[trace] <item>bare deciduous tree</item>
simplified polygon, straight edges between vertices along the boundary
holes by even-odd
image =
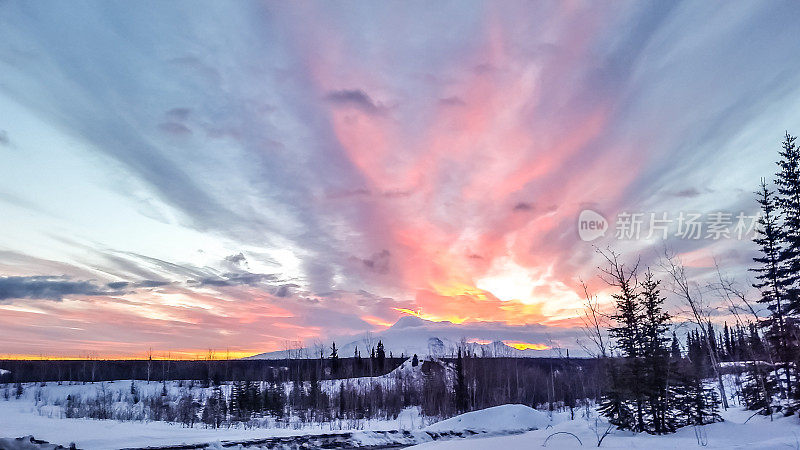
[[[589,354],[595,357],[603,358],[608,357],[607,340],[604,336],[604,329],[608,328],[609,324],[605,316],[601,313],[599,302],[596,295],[590,295],[586,284],[581,280],[581,285],[583,289],[585,298],[584,309],[581,315],[581,319],[583,323],[583,330],[587,339],[591,341],[596,350],[593,350],[579,342],[582,348]]]
[[[713,331],[708,328],[711,310],[708,304],[703,300],[701,292],[690,282],[686,274],[685,267],[679,257],[665,248],[661,262],[661,266],[671,279],[672,292],[680,298],[689,309],[691,320],[701,329],[701,338],[704,342],[714,374],[717,380],[718,388],[724,409],[728,410],[728,401],[720,369],[719,359],[715,349],[710,340],[710,335]]]

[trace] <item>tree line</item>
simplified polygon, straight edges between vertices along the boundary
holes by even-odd
[[[0,368],[9,372],[0,375],[0,383],[11,382],[93,382],[129,379],[156,381],[173,380],[262,381],[266,380],[279,382],[290,381],[292,373],[308,374],[312,369],[324,372],[328,378],[346,378],[383,375],[395,368],[406,359],[387,355],[383,359],[362,357],[359,352],[356,356],[331,358],[327,355],[323,358],[294,358],[263,360],[217,359],[193,360],[106,360],[91,358],[79,360],[0,360]]]
[[[183,423],[187,426],[226,427],[290,426],[306,423],[338,423],[342,426],[356,427],[366,419],[395,419],[405,407],[418,407],[424,417],[441,419],[463,412],[509,403],[520,403],[552,410],[587,406],[602,392],[595,360],[576,358],[485,358],[468,351],[466,346],[455,358],[421,358],[416,355],[406,361],[404,367],[382,376],[359,378],[331,378],[327,369],[342,362],[332,354],[296,366],[283,377],[271,377],[268,370],[264,379],[227,381],[221,379],[162,381],[131,380],[129,389],[119,389],[119,383],[95,382],[96,395],[73,394],[59,404],[64,412],[64,417],[146,421],[159,420]],[[52,397],[40,394],[48,388],[40,383],[7,383],[1,392],[6,399],[28,395],[38,402]]]
[[[614,309],[607,316],[610,321],[608,329],[609,348],[600,347],[600,358],[604,367],[605,390],[601,397],[598,410],[613,425],[620,429],[666,435],[685,425],[703,425],[721,420],[719,415],[720,397],[717,392],[703,383],[708,374],[703,362],[706,358],[683,357],[676,334],[670,331],[672,316],[664,310],[665,297],[660,282],[649,268],[641,272],[638,263],[630,266],[620,262],[619,255],[611,251],[600,251],[606,262],[601,276],[614,290],[611,295]],[[595,341],[601,342],[603,338],[601,327],[591,327],[597,335]]]
[[[795,137],[786,133],[778,155],[778,169],[772,184],[762,179],[756,197],[760,210],[756,220],[753,240],[759,251],[751,268],[756,280],[752,285],[759,293],[754,303],[748,298],[747,289],[740,288],[717,267],[717,279],[703,287],[689,281],[681,260],[666,249],[659,265],[671,292],[682,302],[688,317],[677,325],[664,309],[665,290],[650,268],[641,270],[638,263],[625,265],[618,254],[610,250],[597,250],[606,260],[600,276],[613,288],[613,311],[605,314],[588,291],[584,319],[586,331],[604,368],[606,382],[599,410],[617,428],[657,434],[670,433],[682,426],[720,421],[719,408],[728,408],[729,394],[739,399],[742,405],[761,414],[793,414],[798,408],[800,389],[797,366],[800,362],[800,168],[800,152]],[[674,326],[690,324],[682,351]],[[734,374],[733,393],[725,392],[724,373]],[[725,313],[734,323],[713,324],[712,316]],[[710,292],[717,303],[711,304],[706,297]],[[710,385],[703,380],[715,380]]]

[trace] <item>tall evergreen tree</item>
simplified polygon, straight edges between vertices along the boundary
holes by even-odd
[[[379,340],[377,346],[375,354],[376,363],[379,371],[382,373],[385,369],[385,363],[386,357],[385,348],[381,340]]]
[[[766,349],[764,343],[758,333],[758,329],[754,323],[749,323],[748,326],[749,331],[749,335],[747,341],[747,345],[750,346],[752,351],[754,355],[760,358],[763,358],[766,352]]]
[[[779,153],[780,159],[777,163],[779,167],[775,181],[777,193],[774,204],[781,211],[774,216],[783,215],[783,227],[776,231],[782,244],[780,260],[783,264],[779,269],[781,278],[785,280],[785,286],[790,287],[790,309],[798,310],[796,291],[797,283],[800,276],[800,148],[795,144],[796,137],[790,136],[787,131],[782,144],[782,149]]]
[[[681,354],[680,345],[677,337],[675,331],[672,332],[672,337],[670,354],[672,359],[677,360],[681,359]]]
[[[786,388],[790,389],[789,382],[790,364],[792,358],[787,327],[787,307],[789,306],[792,288],[792,278],[786,275],[786,269],[792,267],[793,259],[786,260],[787,251],[791,252],[791,243],[785,243],[786,247],[782,248],[781,239],[785,237],[780,225],[780,212],[777,208],[775,198],[762,178],[757,200],[761,208],[761,212],[753,241],[758,245],[761,255],[753,259],[759,266],[750,270],[757,273],[756,277],[758,281],[752,285],[762,293],[758,302],[766,305],[771,314],[760,323],[765,330],[765,336],[776,359],[782,363],[785,373]],[[784,147],[786,152],[797,152],[793,141],[788,135]],[[788,174],[792,173],[791,165],[787,162],[785,171],[787,179],[791,179]],[[787,226],[791,223],[787,217]],[[788,193],[788,187],[783,190]]]
[[[361,376],[361,371],[363,366],[363,362],[360,351],[359,351],[357,345],[354,350],[354,355],[352,371],[352,376]]]
[[[608,330],[624,360],[618,364],[610,363],[609,372],[610,389],[601,402],[599,410],[613,424],[622,429],[629,429],[635,431],[644,431],[645,401],[645,380],[644,365],[641,358],[643,346],[643,314],[636,276],[636,267],[629,269],[617,261],[615,253],[607,258],[610,267],[605,273],[610,277],[607,282],[618,289],[612,296],[616,310],[609,316],[615,325]]]
[[[724,352],[727,360],[731,362],[733,353],[731,333],[726,321],[724,324],[723,333]]]
[[[661,294],[659,286],[661,282],[654,279],[652,272],[648,270],[644,276],[640,298],[642,314],[641,326],[642,350],[644,356],[651,355],[661,357],[666,356],[667,350],[666,346],[669,339],[665,335],[669,327],[670,315],[663,310],[663,304],[665,299]]]
[[[717,356],[717,360],[719,361],[718,355],[719,353],[719,348],[718,344],[715,330],[714,330],[712,322],[708,319],[705,332],[708,333],[709,341],[710,348],[714,352],[714,356]]]
[[[662,434],[674,431],[677,425],[676,418],[672,413],[672,393],[670,389],[670,380],[673,376],[670,360],[670,352],[668,346],[669,339],[666,335],[669,327],[670,315],[663,310],[664,299],[659,288],[660,282],[654,278],[652,273],[648,270],[644,276],[640,298],[642,306],[642,326],[643,354],[647,384],[645,390],[649,406],[649,417],[646,426],[647,430],[656,434]]]
[[[701,367],[705,367],[707,363],[708,357],[698,330],[691,330],[687,336],[687,354],[691,362],[696,365]]]
[[[467,387],[465,378],[461,347],[459,347],[457,355],[456,365],[455,369],[456,373],[455,388],[455,400],[456,412],[461,413],[468,411],[468,400]]]
[[[615,339],[618,348],[625,357],[634,358],[640,356],[641,352],[642,339],[641,320],[641,308],[635,286],[631,280],[629,280],[620,286],[620,292],[612,294],[615,304],[615,313],[611,314],[611,319],[615,322],[616,326],[609,328],[609,334]]]
[[[331,375],[335,376],[338,372],[339,368],[339,364],[338,349],[333,341],[331,348],[330,365],[331,371]]]
[[[800,148],[795,143],[796,138],[787,132],[783,141],[778,163],[779,169],[777,173],[775,182],[777,189],[775,202],[783,218],[783,225],[780,231],[781,243],[781,265],[779,269],[779,275],[785,283],[787,294],[784,312],[784,335],[797,335],[796,317],[800,312]],[[799,386],[792,386],[791,380],[794,373],[795,385],[798,381],[795,366],[800,355],[798,351],[798,343],[787,339],[780,348],[775,349],[774,353],[779,353],[778,359],[784,366],[784,380],[788,388],[790,396],[798,393]],[[773,336],[767,336],[768,340],[776,338]]]

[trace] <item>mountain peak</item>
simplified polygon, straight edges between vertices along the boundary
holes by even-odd
[[[412,315],[404,315],[397,320],[390,328],[397,329],[402,328],[406,328],[423,326],[432,322]]]

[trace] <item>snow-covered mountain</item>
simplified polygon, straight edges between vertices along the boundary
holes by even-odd
[[[463,339],[475,354],[485,356],[550,356],[554,353],[549,349],[539,350],[529,349],[519,350],[507,344],[511,342],[546,343],[551,334],[540,331],[541,326],[528,327],[515,333],[510,333],[487,324],[461,325],[446,321],[436,322],[413,316],[403,316],[389,328],[379,333],[373,333],[336,339],[340,357],[352,357],[357,349],[364,356],[368,356],[371,348],[376,346],[379,340],[383,343],[386,353],[396,357],[416,354],[420,356],[432,355],[437,357],[454,355]],[[251,356],[246,359],[286,359],[288,353],[292,357],[313,357],[319,354],[314,348],[306,348],[268,352]],[[326,348],[326,356],[330,350]]]

